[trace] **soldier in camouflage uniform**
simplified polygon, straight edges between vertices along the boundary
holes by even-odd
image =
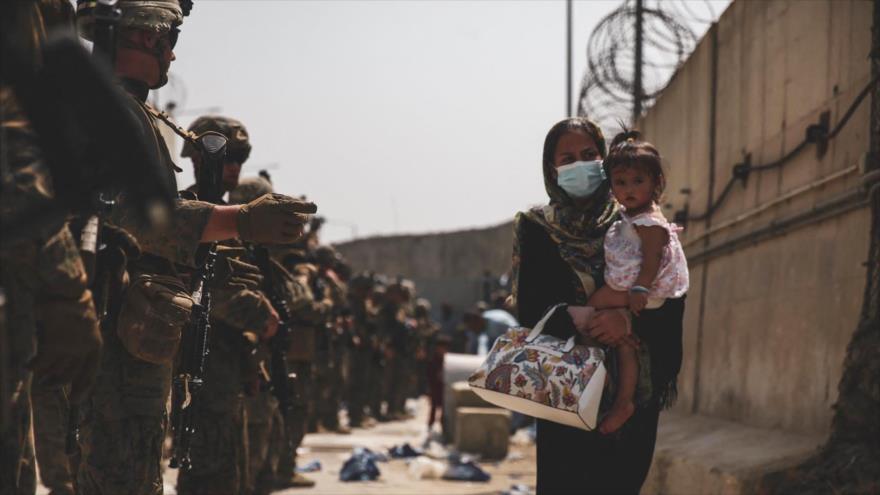
[[[283,414],[268,387],[268,378],[265,373],[269,366],[270,352],[264,343],[257,349],[264,377],[254,396],[245,401],[247,406],[250,478],[247,483],[247,493],[263,494],[277,488],[314,486],[313,481],[295,472],[295,451],[302,441],[308,412],[306,399],[309,391],[314,343],[312,330],[315,321],[320,318],[325,310],[322,306],[316,305],[309,285],[308,275],[296,270],[298,262],[302,261],[301,252],[286,246],[270,246],[269,250],[280,279],[286,282],[282,293],[286,295],[287,304],[292,320],[287,322],[291,331],[290,348],[287,356],[289,369],[296,377],[294,383],[295,391],[291,410]],[[245,202],[271,191],[271,184],[262,178],[243,179],[236,189],[230,193],[230,201],[236,203]]]
[[[389,352],[387,354],[390,358],[386,368],[386,375],[388,383],[387,397],[389,414],[393,419],[406,419],[408,415],[405,409],[406,398],[408,394],[413,361],[413,353],[411,334],[413,330],[411,319],[411,301],[414,290],[412,282],[405,280],[400,280],[388,287],[386,295],[386,302],[380,313],[380,318],[388,337]]]
[[[271,337],[278,324],[278,316],[268,299],[258,289],[262,278],[257,267],[247,264],[240,259],[245,253],[240,241],[225,241],[218,253],[232,253],[219,259],[226,263],[235,263],[237,273],[243,274],[247,269],[249,276],[238,276],[223,285],[212,288],[211,329],[209,340],[210,354],[206,363],[206,381],[199,398],[191,449],[193,457],[197,460],[191,469],[179,471],[177,489],[179,494],[236,494],[244,492],[249,473],[246,417],[243,398],[244,384],[256,381],[256,367],[252,364],[256,350],[257,340]],[[198,135],[208,131],[220,132],[228,139],[222,174],[224,191],[233,191],[238,184],[240,171],[249,154],[251,147],[247,130],[240,121],[223,116],[207,116],[196,119],[188,130]],[[191,158],[198,179],[198,170],[203,166],[199,152],[187,141],[180,156]],[[188,189],[198,195],[198,183]]]
[[[370,378],[368,398],[368,405],[371,417],[376,420],[382,422],[388,419],[383,408],[383,404],[386,394],[387,387],[386,383],[387,347],[387,337],[381,316],[381,309],[385,306],[386,287],[383,278],[375,278],[372,292],[369,296],[368,315],[370,333],[368,337],[370,354]]]
[[[283,260],[283,265],[290,270],[293,275],[294,293],[299,296],[292,307],[293,320],[291,327],[292,338],[288,359],[289,365],[298,378],[297,403],[283,418],[288,441],[279,445],[281,450],[276,453],[278,459],[276,478],[276,487],[310,487],[314,482],[296,472],[296,450],[301,444],[309,428],[309,422],[315,418],[317,413],[317,405],[314,401],[315,391],[319,386],[315,374],[315,369],[318,353],[317,341],[321,332],[326,332],[325,323],[332,310],[332,302],[315,282],[317,275],[317,267],[308,261],[303,250],[289,250],[285,253],[279,253],[279,258]]]
[[[176,265],[195,267],[199,262],[196,256],[200,243],[236,238],[260,242],[291,242],[301,235],[303,223],[315,206],[278,196],[266,196],[244,206],[224,206],[182,199],[178,200],[165,229],[145,229],[131,218],[131,210],[122,194],[110,217],[111,222],[130,231],[143,249],[142,257],[127,263],[131,284],[110,309],[110,324],[103,329],[105,348],[95,389],[85,411],[81,442],[82,459],[78,471],[78,489],[85,493],[153,494],[162,492],[160,461],[166,423],[165,405],[170,391],[172,366],[180,336],[189,314],[189,292],[180,277]],[[118,29],[116,73],[130,97],[131,110],[141,123],[143,135],[153,139],[155,159],[164,167],[168,189],[176,190],[175,167],[158,129],[160,115],[146,103],[148,89],[161,87],[167,80],[167,69],[174,58],[173,49],[183,18],[178,0],[119,0],[122,15]],[[91,38],[94,1],[80,0],[77,12],[82,35]]]
[[[65,445],[68,428],[69,415],[68,388],[63,386],[45,384],[36,382],[32,384],[31,397],[33,412],[33,427],[36,459],[39,467],[41,483],[50,490],[50,495],[73,495],[75,475],[71,462],[65,450]]]
[[[372,349],[370,342],[374,332],[371,319],[370,296],[373,290],[374,280],[371,274],[357,274],[348,284],[348,303],[351,310],[352,329],[350,371],[347,383],[349,394],[348,412],[349,416],[349,426],[353,428],[368,425],[365,413],[369,398],[369,388],[372,378]]]
[[[63,218],[55,222],[44,223],[21,238],[0,241],[0,402],[0,493],[31,494],[36,490],[34,452],[31,434],[30,394],[32,380],[49,389],[59,389],[63,383],[70,383],[71,400],[79,401],[92,383],[101,346],[101,339],[91,293],[87,287],[86,273],[73,237]],[[0,182],[0,227],[18,220],[21,213],[52,204],[54,195],[51,177],[36,135],[19,105],[13,89],[4,83],[0,90]],[[24,49],[24,54],[36,63],[40,60],[39,50],[47,33],[58,27],[71,27],[74,14],[69,3],[59,0],[42,0],[25,2],[5,2],[0,9],[3,32]]]
[[[344,387],[344,370],[347,347],[347,343],[339,317],[344,311],[344,307],[347,303],[346,287],[334,269],[338,258],[334,249],[329,246],[320,246],[315,253],[317,272],[314,279],[316,287],[325,293],[324,299],[331,309],[322,322],[323,329],[319,328],[317,336],[317,353],[315,363],[316,416],[319,423],[325,430],[345,434],[350,433],[350,429],[339,423],[339,413]]]

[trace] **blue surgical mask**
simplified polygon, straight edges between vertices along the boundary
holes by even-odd
[[[601,159],[592,161],[580,161],[565,165],[557,168],[557,183],[572,199],[582,199],[591,196],[599,187],[606,178]]]

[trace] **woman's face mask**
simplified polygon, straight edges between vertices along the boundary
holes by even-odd
[[[557,183],[572,199],[582,199],[591,196],[599,187],[606,178],[601,159],[591,161],[580,161],[565,165],[556,168],[557,176]]]

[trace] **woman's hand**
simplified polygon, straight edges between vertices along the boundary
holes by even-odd
[[[630,345],[634,348],[639,348],[639,341],[631,332],[630,315],[625,309],[610,309],[608,310],[600,310],[592,319],[588,325],[588,335],[591,337],[604,344],[616,347],[622,344]]]

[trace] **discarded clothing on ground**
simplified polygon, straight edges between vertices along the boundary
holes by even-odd
[[[389,449],[388,454],[392,459],[409,458],[417,457],[423,454],[422,453],[413,448],[409,443],[405,443],[402,445],[397,445]]]
[[[322,466],[319,460],[314,460],[304,465],[296,467],[296,472],[300,473],[304,473],[317,472],[322,470]]]
[[[376,463],[379,455],[365,448],[356,448],[353,452],[351,457],[345,462],[340,471],[340,481],[346,482],[357,481],[372,481],[377,479],[381,473]]]
[[[443,480],[465,481],[488,482],[492,477],[481,468],[472,460],[460,458],[457,459],[451,455],[449,466],[443,476]]]

